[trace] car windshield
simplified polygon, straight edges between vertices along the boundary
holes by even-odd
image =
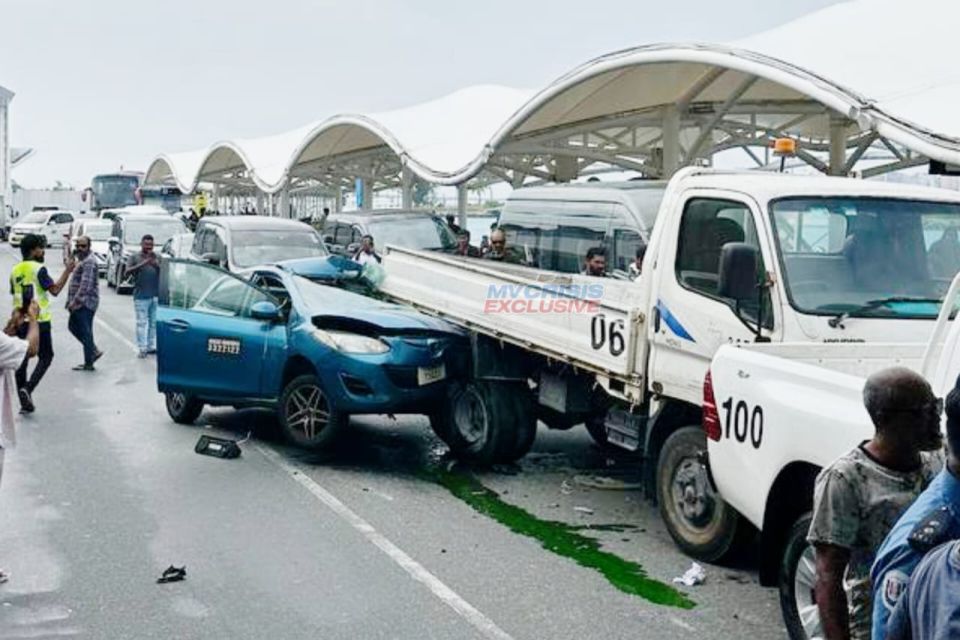
[[[377,246],[381,247],[387,244],[413,249],[445,250],[451,249],[456,245],[456,241],[451,231],[439,218],[423,216],[373,220],[368,223],[368,233],[372,235]]]
[[[45,224],[49,216],[49,213],[41,212],[31,212],[19,220],[19,222],[29,224]]]
[[[174,235],[186,232],[186,226],[178,219],[166,219],[159,217],[155,220],[146,220],[128,221],[124,233],[126,244],[138,244],[143,236],[148,234],[153,236],[155,246],[161,246]]]
[[[111,234],[112,225],[108,224],[86,224],[81,230],[83,235],[88,236],[93,241],[103,241],[108,240]]]
[[[933,318],[938,314],[940,303],[953,277],[960,269],[960,243],[957,238],[960,227],[960,205],[956,204],[893,199],[847,198],[786,198],[770,204],[788,293],[792,305],[800,311],[822,315],[843,314],[858,316]]]
[[[385,306],[373,297],[367,297],[363,295],[370,292],[362,289],[361,283],[355,287],[341,282],[339,287],[329,282],[321,283],[302,276],[294,276],[293,280],[308,309],[315,312],[337,308],[363,309]],[[353,295],[357,292],[361,295]]]
[[[327,252],[319,236],[315,231],[308,229],[298,230],[276,229],[272,230],[238,230],[231,233],[232,262],[237,266],[243,268],[275,263],[284,260],[326,256]]]

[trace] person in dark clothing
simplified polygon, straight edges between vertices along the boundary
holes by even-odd
[[[22,412],[29,413],[36,409],[31,396],[52,362],[54,355],[52,341],[52,319],[49,296],[56,296],[62,290],[75,267],[76,263],[73,259],[69,260],[64,271],[56,281],[51,278],[44,264],[45,245],[46,241],[42,235],[28,234],[22,239],[20,247],[23,260],[12,269],[10,280],[14,309],[26,310],[32,300],[36,300],[40,310],[38,317],[39,325],[39,335],[38,362],[28,379],[29,358],[18,368],[15,376]],[[27,327],[23,324],[18,331],[18,337],[25,338]]]
[[[93,333],[93,321],[99,302],[99,285],[98,267],[91,250],[91,242],[89,237],[81,236],[76,239],[76,259],[80,261],[78,268],[74,271],[70,281],[67,308],[70,314],[68,327],[70,332],[83,345],[84,362],[74,367],[75,371],[94,371],[94,363],[104,354],[96,346]]]
[[[457,224],[455,216],[451,214],[447,214],[445,218],[448,227],[453,233],[457,234],[461,231],[461,227]]]
[[[125,271],[134,277],[134,289],[133,294],[136,317],[136,329],[138,348],[138,357],[143,358],[156,353],[156,313],[159,291],[160,266],[159,259],[154,250],[154,237],[147,233],[141,240],[141,252],[130,257]]]
[[[927,554],[914,571],[890,618],[886,636],[887,640],[953,640],[960,637],[960,541],[952,541],[941,545]]]
[[[587,250],[584,266],[582,274],[597,277],[606,277],[606,251],[601,247],[593,247]]]
[[[457,245],[454,251],[454,255],[469,257],[480,257],[481,255],[480,250],[470,244],[470,232],[465,229],[461,229],[457,234]]]

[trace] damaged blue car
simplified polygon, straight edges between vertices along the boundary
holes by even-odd
[[[444,321],[352,291],[365,287],[359,265],[337,256],[286,261],[236,275],[211,264],[182,260],[164,260],[161,272],[161,295],[157,318],[158,356],[158,389],[165,394],[167,412],[177,423],[193,423],[206,405],[275,408],[284,435],[292,444],[308,448],[324,448],[346,429],[351,414],[425,414],[437,419],[450,380],[463,365],[457,359],[464,352],[465,338],[460,330]]]

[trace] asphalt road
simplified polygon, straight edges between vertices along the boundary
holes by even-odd
[[[54,364],[34,396],[38,411],[20,421],[19,446],[8,453],[0,500],[0,563],[12,576],[0,589],[0,637],[173,638],[464,638],[531,639],[784,638],[776,591],[759,587],[754,569],[707,566],[706,584],[681,590],[694,605],[691,609],[659,604],[617,588],[602,572],[550,550],[551,521],[580,526],[627,525],[575,532],[599,540],[604,556],[640,564],[650,578],[667,584],[691,565],[673,545],[656,512],[634,491],[588,488],[577,477],[630,473],[631,462],[607,460],[582,428],[552,433],[541,427],[534,450],[518,467],[478,473],[453,467],[422,417],[363,417],[353,419],[351,440],[323,458],[287,448],[277,441],[272,415],[261,411],[206,410],[195,428],[170,422],[155,386],[155,362],[134,357],[132,299],[114,294],[101,282],[102,301],[95,332],[105,355],[94,374],[69,370],[82,359],[79,346],[67,332],[62,300],[56,303]],[[192,448],[202,432],[235,437],[253,431],[238,460],[222,460],[195,454]],[[168,585],[155,581],[170,564],[186,566],[187,580]],[[15,254],[5,245],[0,246],[0,273],[8,274]],[[495,491],[500,516],[477,502],[491,495],[484,488]],[[52,273],[60,270],[58,251],[48,254]],[[2,296],[0,314],[9,312],[9,298]]]

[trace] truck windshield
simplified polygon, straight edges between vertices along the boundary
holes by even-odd
[[[791,303],[798,311],[817,314],[875,317],[934,318],[939,311],[940,302],[954,276],[960,269],[960,208],[958,204],[878,198],[830,197],[824,198],[788,198],[775,201],[770,204],[787,291]]]
[[[233,231],[231,240],[232,244],[231,250],[233,262],[239,267],[243,268],[266,264],[272,264],[283,260],[326,256],[327,252],[318,234],[304,225],[304,230],[253,230]]]

